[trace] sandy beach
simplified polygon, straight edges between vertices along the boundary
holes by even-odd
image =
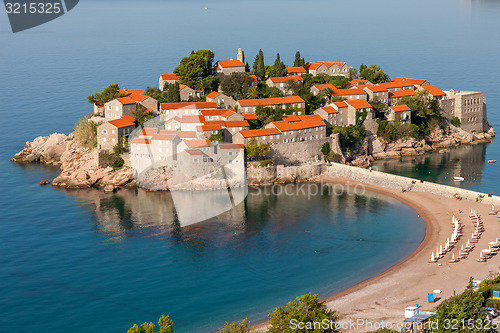
[[[364,332],[377,329],[374,325],[392,323],[394,328],[400,330],[396,325],[401,324],[404,319],[404,308],[420,304],[422,310],[433,311],[445,299],[464,290],[471,276],[479,281],[500,272],[500,255],[494,256],[486,262],[477,262],[482,249],[488,248],[488,243],[496,240],[500,235],[500,223],[497,216],[489,215],[492,205],[466,200],[459,200],[422,192],[408,192],[362,183],[346,177],[323,176],[322,181],[349,186],[362,186],[367,190],[392,197],[413,208],[426,224],[426,235],[419,247],[407,258],[380,274],[352,287],[325,299],[327,306],[339,313],[340,321],[344,323],[343,332]],[[485,230],[474,249],[467,258],[457,263],[448,263],[454,252],[456,257],[459,249],[471,238],[474,228],[470,214],[472,208],[481,216]],[[463,224],[463,234],[453,249],[436,263],[429,263],[432,252],[442,244],[443,248],[447,239],[451,237],[453,227],[451,223],[453,214]],[[427,294],[437,289],[443,292],[434,294],[436,302],[428,303]],[[262,329],[267,326],[268,321],[255,326]],[[350,324],[351,328],[345,328]]]
[[[325,177],[324,181],[351,186],[362,185],[368,190],[393,197],[413,208],[426,222],[426,236],[418,248],[407,258],[381,274],[344,291],[327,298],[326,303],[330,308],[339,312],[342,321],[363,323],[361,328],[342,330],[349,332],[364,332],[371,330],[370,323],[390,322],[396,324],[404,320],[404,308],[418,304],[425,310],[433,311],[445,299],[464,290],[470,277],[479,280],[483,279],[494,273],[499,272],[500,256],[495,256],[484,263],[476,261],[482,249],[488,248],[488,244],[500,236],[500,224],[497,217],[487,214],[493,209],[490,205],[464,200],[458,200],[420,192],[406,192],[360,183],[349,178],[339,177]],[[485,230],[475,248],[467,258],[457,263],[449,263],[453,253],[457,255],[461,245],[465,245],[470,238],[474,228],[470,215],[471,208],[481,215]],[[452,215],[456,216],[463,224],[463,235],[453,249],[436,263],[428,263],[432,252],[445,243],[452,233]],[[435,294],[436,303],[428,303],[427,294],[437,289],[441,290],[442,294]]]

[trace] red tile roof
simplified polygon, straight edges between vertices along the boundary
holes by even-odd
[[[116,100],[120,103],[126,105],[131,104],[135,104],[135,103],[144,101],[144,100],[149,97],[147,96],[139,94],[131,93],[125,97],[117,98]]]
[[[349,85],[352,86],[360,84],[365,84],[369,81],[365,80],[358,79],[354,79],[350,81],[349,80]]]
[[[428,91],[431,96],[433,96],[433,97],[446,95],[446,93],[442,91],[442,90],[438,88],[434,85],[430,85],[428,86],[424,86],[423,88]]]
[[[387,89],[385,87],[375,86],[368,86],[363,89],[367,89],[371,91],[372,92],[387,92]]]
[[[313,114],[309,115],[300,115],[296,117],[298,117],[300,121],[318,120],[320,120],[321,122],[322,118],[319,115]]]
[[[179,79],[177,75],[175,74],[162,74],[160,75],[161,79],[166,80],[177,80]]]
[[[226,143],[224,144],[219,144],[219,148],[222,149],[244,149],[244,145],[242,144]]]
[[[262,105],[262,106],[273,105],[289,104],[296,103],[305,103],[305,101],[299,96],[286,96],[284,97],[267,98],[261,99],[256,99],[240,100],[239,99],[238,104],[243,107]]]
[[[165,121],[165,124],[171,122],[175,121],[180,123],[181,122],[181,118],[176,116],[171,118],[170,118]]]
[[[131,126],[135,126],[135,120],[132,116],[128,115],[126,115],[118,119],[107,122],[117,128],[121,128]]]
[[[151,140],[150,139],[142,138],[134,138],[131,142],[131,143],[138,144],[150,144],[151,142]]]
[[[152,135],[151,140],[156,140],[171,141],[175,138],[176,134],[164,134],[158,133],[160,134],[156,134]]]
[[[176,134],[182,139],[195,139],[197,138],[197,134],[196,131],[176,131]]]
[[[245,64],[239,60],[221,60],[223,61],[218,61],[217,63],[221,68],[240,67],[245,67]]]
[[[291,114],[293,115],[284,115],[283,114],[282,119],[288,122],[300,121],[300,119],[297,115]]]
[[[309,62],[305,64],[305,68],[308,70],[316,70],[320,65],[321,67],[321,63],[309,63]]]
[[[159,133],[157,134],[163,135],[167,135],[176,134],[177,131],[175,130],[159,130]]]
[[[230,109],[226,109],[226,111],[221,114],[221,117],[226,118],[236,113],[234,110]]]
[[[320,108],[325,111],[325,112],[329,114],[338,113],[338,112],[339,111],[334,108],[330,106],[327,106]]]
[[[293,122],[281,121],[277,121],[270,123],[277,127],[279,129],[278,130],[282,132],[287,131],[312,128],[326,126],[324,122],[321,120],[309,120],[307,121]]]
[[[215,91],[211,93],[207,95],[206,94],[206,98],[214,98],[220,95],[221,93]]]
[[[416,85],[420,85],[427,81],[424,79],[415,79],[399,77],[396,77],[392,79],[391,82],[399,82],[404,81],[409,82]]]
[[[257,78],[256,75],[249,75],[250,79],[251,77],[253,82],[257,82]]]
[[[142,128],[139,134],[142,136],[150,136],[157,133],[158,131],[158,129],[156,128]]]
[[[131,95],[129,94],[134,94],[143,95],[144,93],[143,89],[127,89],[124,87],[123,89],[117,90],[121,93],[125,95],[125,97]]]
[[[350,88],[352,89],[339,89],[335,90],[333,95],[336,96],[359,95],[365,95],[366,97],[367,93],[364,90],[355,88]]]
[[[185,152],[189,154],[194,156],[199,155],[203,155],[203,152],[198,149],[186,149]]]
[[[353,100],[345,101],[345,103],[356,109],[371,108],[373,107],[365,100],[363,99],[359,99],[357,100]]]
[[[389,108],[391,109],[395,112],[411,111],[411,109],[406,105],[400,105],[396,106],[393,106]]]
[[[225,121],[225,127],[249,127],[249,123],[245,120],[240,120],[242,121]]]
[[[160,108],[162,110],[172,110],[185,108],[194,109],[217,109],[217,103],[215,102],[179,102],[175,103],[161,103]]]
[[[410,89],[406,89],[408,90],[402,90],[393,92],[389,92],[389,98],[394,98],[407,96],[411,96],[415,95],[415,91]]]
[[[347,104],[344,102],[334,102],[333,105],[334,105],[338,108],[347,107]]]
[[[205,122],[205,117],[201,115],[184,115],[183,117],[182,115],[180,122],[185,124],[190,123],[199,123],[201,124]]]
[[[256,120],[257,118],[255,114],[242,114],[242,116],[243,116],[245,120]]]
[[[221,125],[200,125],[202,126],[197,126],[196,129],[198,131],[211,131],[222,130],[222,129]]]
[[[286,69],[287,73],[290,74],[300,73],[303,74],[307,73],[307,72],[304,67],[289,67],[287,68]]]
[[[210,140],[208,139],[197,139],[193,140],[187,140],[183,141],[186,145],[189,148],[208,147],[210,147],[212,144]]]
[[[301,81],[303,81],[302,77],[299,75],[291,75],[293,76],[277,77],[270,77],[269,80],[274,83],[284,83],[290,80],[292,80],[296,82]]]
[[[398,82],[393,82],[379,83],[378,86],[383,87],[388,89],[391,88],[395,88],[410,87],[414,87],[414,84],[410,82],[404,81],[396,81]]]
[[[337,88],[332,84],[319,84],[312,86],[315,87],[320,91],[322,91],[326,89],[327,88],[328,88],[333,91],[337,90]]]
[[[264,128],[262,129],[258,129],[242,131],[238,132],[245,138],[272,135],[280,134],[279,130],[275,128]]]

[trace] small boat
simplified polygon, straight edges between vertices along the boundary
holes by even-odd
[[[466,180],[462,177],[455,176],[454,179],[454,181],[463,181]]]
[[[491,163],[495,163],[498,161],[494,160],[487,160],[489,161],[487,162],[491,164]]]

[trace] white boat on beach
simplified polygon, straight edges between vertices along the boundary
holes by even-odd
[[[454,179],[454,181],[464,181],[465,179],[463,177],[455,176]]]

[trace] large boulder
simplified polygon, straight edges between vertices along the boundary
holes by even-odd
[[[40,136],[36,138],[31,142],[28,141],[23,149],[11,158],[12,161],[37,162],[51,164],[59,164],[62,155],[67,148],[68,137],[64,134],[58,133],[54,133],[45,137]]]

